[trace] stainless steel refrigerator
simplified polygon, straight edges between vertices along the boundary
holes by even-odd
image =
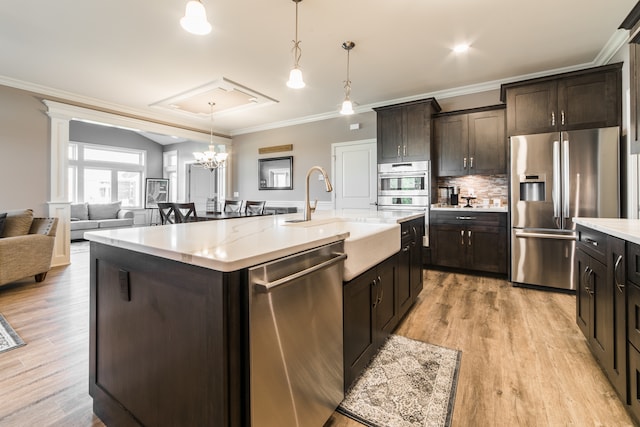
[[[510,142],[511,271],[511,282],[563,289],[575,289],[573,277],[575,243],[576,235],[573,217],[620,217],[619,180],[619,127],[528,135],[512,136]]]

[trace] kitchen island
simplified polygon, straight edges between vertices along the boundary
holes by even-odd
[[[250,425],[249,373],[248,268],[335,242],[344,241],[349,264],[345,262],[345,277],[355,277],[400,250],[401,235],[399,223],[420,217],[425,212],[316,212],[313,220],[306,222],[286,222],[301,216],[295,214],[107,231],[86,234],[91,243],[90,392],[94,400],[94,412],[108,425]]]
[[[576,322],[584,335],[591,351],[627,409],[637,423],[640,422],[640,323],[640,219],[599,218],[575,218],[577,237],[575,258]]]

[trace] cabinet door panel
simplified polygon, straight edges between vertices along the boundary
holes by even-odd
[[[430,142],[431,104],[417,104],[405,107],[405,121],[406,125],[405,142],[405,147],[402,149],[403,161],[426,160],[430,160]]]
[[[381,263],[377,268],[377,283],[375,287],[378,295],[375,311],[377,336],[376,341],[376,347],[380,346],[393,330],[397,324],[395,292],[397,277],[398,258],[394,256]]]
[[[613,343],[611,361],[611,365],[604,368],[611,382],[623,401],[627,401],[626,378],[627,374],[626,353],[627,345],[626,322],[626,283],[625,276],[626,272],[625,263],[625,241],[611,236],[607,236],[607,280],[611,282],[607,285],[613,294],[613,316],[611,328],[612,328]]]
[[[432,241],[432,261],[434,265],[449,267],[466,267],[465,252],[466,238],[464,234],[464,229],[458,226],[444,225],[432,225],[430,237]]]
[[[343,289],[344,295],[344,353],[345,387],[346,389],[368,363],[370,358],[375,353],[375,340],[374,329],[375,321],[373,307],[375,298],[372,289],[372,283],[376,276],[375,271],[369,270],[346,284]]]
[[[607,282],[606,271],[606,267],[601,263],[591,258],[589,265],[591,271],[588,278],[591,291],[591,298],[592,310],[590,314],[591,327],[590,342],[592,350],[597,359],[605,366],[612,366],[613,344],[613,295],[612,290]]]
[[[558,100],[560,115],[560,128],[566,130],[605,127],[619,125],[618,119],[620,115],[619,96],[620,87],[617,80],[618,72],[607,72],[605,73],[596,73],[563,79],[558,82]]]
[[[590,336],[589,326],[590,322],[590,301],[589,284],[587,278],[588,269],[590,257],[580,250],[575,250],[575,267],[576,271],[575,278],[576,282],[575,286],[576,290],[576,322],[586,339]]]
[[[627,273],[627,278],[631,281],[640,286],[640,245],[635,244],[627,241],[626,246],[626,251],[627,255],[626,259]]]
[[[640,419],[640,352],[629,343],[628,354],[629,352],[629,389],[630,393],[629,398],[630,410],[635,415],[636,419]]]
[[[403,239],[398,257],[398,272],[397,291],[398,313],[400,317],[407,311],[412,303],[412,294],[411,290],[412,286],[411,277],[412,260],[411,255],[411,240]]]
[[[455,176],[466,175],[468,168],[468,117],[464,114],[437,118],[435,122],[435,140],[437,152],[438,172],[438,176]]]
[[[628,320],[628,341],[637,348],[640,347],[640,287],[630,283],[627,289],[628,306],[627,310]]]
[[[556,126],[552,122],[558,123],[557,100],[557,86],[555,81],[550,82],[546,82],[508,89],[507,96],[507,112],[508,136],[517,135],[548,132],[556,130]]]
[[[378,149],[378,163],[391,162],[395,162],[400,160],[401,153],[403,142],[403,112],[401,108],[395,108],[388,110],[382,110],[377,112],[377,127]]]
[[[467,252],[469,267],[475,270],[498,273],[506,273],[506,233],[501,228],[487,227],[473,227],[465,230],[466,238]]]
[[[506,174],[507,170],[506,158],[507,156],[507,146],[505,134],[505,125],[504,110],[493,110],[484,112],[470,113],[468,117],[469,135],[469,174]]]
[[[413,303],[423,287],[422,266],[422,259],[424,228],[424,221],[421,219],[413,221],[412,227],[412,231],[416,234],[411,246],[410,278],[411,284],[411,298]]]

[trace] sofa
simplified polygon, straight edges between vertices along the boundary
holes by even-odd
[[[71,204],[70,240],[84,239],[84,232],[130,227],[134,224],[134,214],[132,210],[121,209],[121,202],[113,202],[115,203],[97,204],[87,203]]]
[[[26,277],[33,276],[37,282],[42,282],[50,269],[56,233],[58,218],[34,218],[32,209],[23,209],[0,213],[0,286]]]

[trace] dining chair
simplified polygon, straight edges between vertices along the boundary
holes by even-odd
[[[245,214],[250,215],[263,215],[264,211],[265,203],[267,202],[263,201],[248,201],[248,199],[245,203],[245,208],[244,210]]]
[[[174,203],[174,210],[176,219],[176,223],[196,222],[200,220],[195,209],[195,203],[191,202],[185,203]]]
[[[241,211],[242,204],[242,200],[225,200],[223,212],[240,213]]]
[[[162,225],[175,223],[177,219],[175,212],[174,203],[160,202],[157,204],[159,211]]]

